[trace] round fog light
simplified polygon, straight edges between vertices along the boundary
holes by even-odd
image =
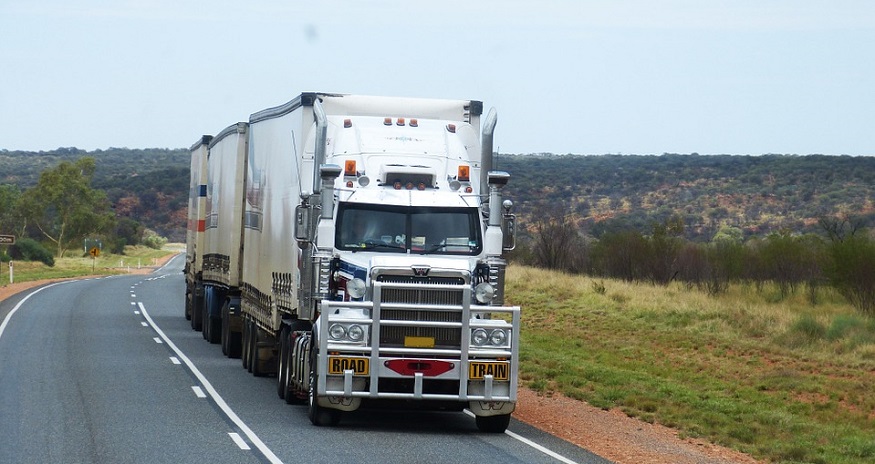
[[[490,335],[490,343],[495,346],[504,346],[507,340],[507,335],[505,331],[501,329],[497,329],[492,331]]]
[[[350,340],[356,342],[362,341],[364,337],[364,330],[361,326],[356,324],[357,325],[351,325],[347,330],[347,335]]]
[[[366,288],[366,284],[362,279],[358,278],[354,278],[347,282],[346,289],[349,295],[353,299],[361,299],[365,294]]]
[[[489,337],[488,336],[487,331],[481,328],[477,328],[472,332],[471,339],[472,343],[477,346],[483,346],[487,341]]]
[[[343,340],[346,336],[346,329],[342,325],[338,324],[334,324],[329,327],[329,337],[334,340]]]

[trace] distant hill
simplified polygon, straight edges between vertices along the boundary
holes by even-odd
[[[585,231],[597,237],[607,229],[632,227],[644,232],[651,230],[652,224],[678,214],[683,219],[688,239],[708,241],[720,226],[727,225],[741,228],[746,235],[762,235],[777,231],[812,232],[817,230],[819,218],[848,214],[862,220],[866,227],[875,227],[875,157],[771,155],[756,156],[664,154],[660,156],[614,155],[587,156],[531,155],[500,155],[494,167],[512,173],[506,195],[513,199],[522,218],[559,208],[566,214],[572,214]]]
[[[23,190],[36,184],[42,170],[55,166],[62,161],[73,161],[84,156],[93,156],[97,164],[92,186],[106,191],[118,217],[129,217],[173,241],[185,241],[190,161],[189,149],[141,149],[113,148],[88,152],[74,148],[60,148],[52,151],[33,152],[0,150],[0,184],[15,184]]]
[[[659,156],[627,155],[502,155],[496,158],[495,169],[510,171],[511,179],[505,194],[514,201],[524,226],[533,215],[553,211],[572,214],[584,232],[598,237],[603,231],[619,228],[635,228],[645,233],[656,223],[676,215],[683,219],[688,239],[708,241],[721,225],[739,227],[748,235],[761,235],[782,230],[801,232],[817,231],[819,218],[847,214],[860,218],[865,226],[875,227],[875,157],[770,155],[759,156],[666,154]],[[88,152],[73,147],[43,152],[0,151],[0,183],[17,185],[23,189],[35,184],[41,171],[63,160],[74,160],[87,155],[98,160],[93,187],[105,189],[119,216],[132,218],[174,241],[184,241],[189,173],[189,153],[187,149],[139,149],[113,148]]]

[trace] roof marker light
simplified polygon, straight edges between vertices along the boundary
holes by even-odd
[[[457,132],[456,131],[456,125],[454,124],[447,124],[446,129],[447,127],[448,132],[453,133]]]
[[[466,165],[459,165],[458,167],[457,180],[461,182],[470,181],[470,167]]]
[[[346,118],[348,119],[344,119],[344,128],[348,128],[352,127],[352,123],[351,119],[350,119]]]
[[[417,187],[419,191],[425,190],[426,186],[424,182],[420,182]]]
[[[352,180],[346,182],[346,187],[348,188],[352,188],[354,185]]]
[[[395,181],[393,185],[394,189],[396,190],[400,190],[402,186],[401,182],[399,181]]]
[[[405,118],[398,118],[397,121],[397,125],[400,126],[404,126],[405,124]]]
[[[385,117],[384,120],[384,125],[389,126],[393,125],[392,124],[392,118],[390,117]]]
[[[409,126],[412,127],[418,127],[418,120],[414,118],[412,118],[409,123]]]

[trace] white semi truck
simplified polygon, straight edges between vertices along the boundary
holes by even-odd
[[[276,374],[278,395],[290,402],[306,400],[314,425],[335,425],[344,411],[356,410],[363,401],[452,409],[469,408],[483,432],[504,432],[517,399],[520,308],[504,306],[505,252],[513,248],[515,219],[510,211],[512,203],[501,196],[509,174],[492,170],[494,111],[485,118],[481,135],[482,102],[376,97],[305,92],[287,104],[252,114],[248,122],[232,125],[213,138],[205,136],[193,146],[186,299],[186,314],[210,342],[222,342],[224,354],[241,357],[243,366],[256,375]]]

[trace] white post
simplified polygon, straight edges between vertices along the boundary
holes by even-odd
[[[9,262],[9,268],[10,284],[12,284],[14,283],[14,279],[13,262],[11,259]]]

